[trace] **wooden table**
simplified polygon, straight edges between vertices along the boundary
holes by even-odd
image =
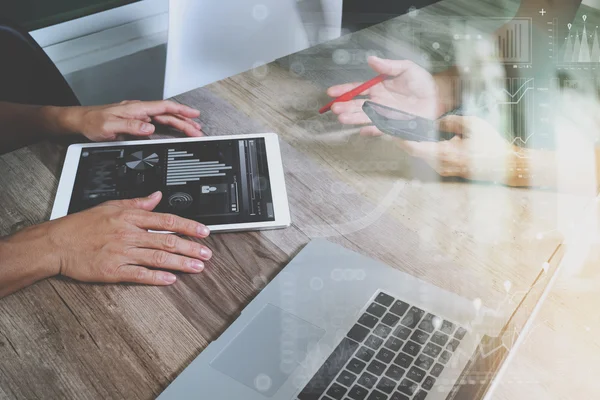
[[[331,115],[317,116],[316,109],[327,101],[324,88],[332,84],[361,79],[372,74],[365,65],[336,65],[331,62],[333,50],[352,48],[352,52],[383,51],[384,55],[400,57],[400,49],[390,45],[390,25],[383,24],[177,97],[176,101],[202,109],[201,123],[208,134],[217,135],[272,131],[279,133],[293,224],[286,230],[213,235],[205,241],[216,253],[204,274],[181,277],[175,286],[163,288],[122,285],[91,285],[58,278],[46,280],[0,301],[0,399],[108,398],[147,399],[157,396],[193,359],[233,321],[241,310],[311,238],[323,237],[471,299],[481,299],[483,304],[508,316],[526,294],[547,260],[552,272],[560,257],[552,258],[562,240],[565,221],[571,221],[590,199],[536,190],[526,190],[440,179],[427,166],[406,156],[387,138],[363,138],[353,129],[339,125]],[[4,235],[48,219],[66,148],[45,141],[0,157],[0,234]],[[446,2],[430,12],[443,13]]]

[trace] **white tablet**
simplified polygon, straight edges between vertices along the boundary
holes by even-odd
[[[244,135],[84,144],[71,145],[68,149],[51,217],[55,219],[93,207],[106,201],[133,198],[146,196],[158,190],[162,191],[163,197],[155,211],[174,214],[200,222],[210,227],[212,231],[231,231],[279,228],[289,226],[290,217],[278,136],[272,133]]]

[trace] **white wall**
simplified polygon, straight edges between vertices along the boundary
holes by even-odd
[[[341,21],[342,0],[201,0],[170,0],[170,14],[167,65],[164,97],[170,97],[236,74],[308,47],[316,42],[339,36]]]

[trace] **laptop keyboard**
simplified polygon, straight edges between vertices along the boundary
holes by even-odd
[[[298,396],[298,400],[425,400],[466,333],[465,329],[380,291],[375,299],[361,316]]]

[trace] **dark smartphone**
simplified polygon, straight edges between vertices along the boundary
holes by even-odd
[[[440,141],[449,140],[456,135],[452,133],[438,131],[436,121],[416,116],[412,114],[376,103],[370,101],[366,101],[363,106],[364,111],[378,129],[384,133],[406,140],[415,141]]]

